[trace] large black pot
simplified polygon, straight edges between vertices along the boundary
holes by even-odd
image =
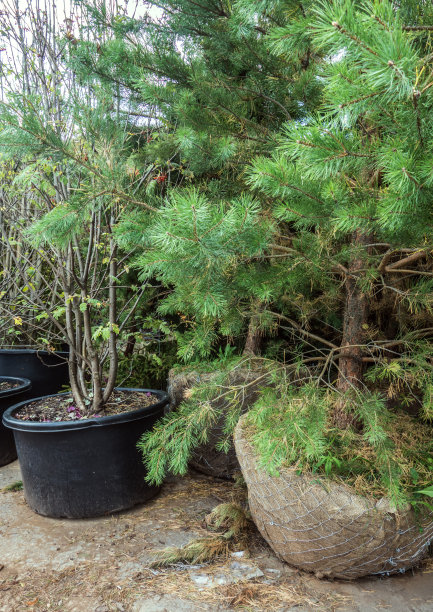
[[[18,386],[10,389],[0,390],[0,417],[10,407],[14,405],[19,401],[23,399],[26,394],[31,388],[31,384],[30,380],[23,378],[0,376],[0,382],[18,383]],[[17,458],[17,454],[14,439],[13,433],[0,424],[0,466],[4,466]]]
[[[32,349],[0,349],[0,376],[15,376],[27,378],[32,381],[32,389],[21,400],[28,399],[28,398],[57,393],[65,386],[69,385],[68,362],[67,364],[68,352],[63,352],[51,353],[47,351],[40,351]]]
[[[151,487],[144,480],[146,472],[136,445],[142,434],[153,427],[156,420],[162,416],[169,397],[164,392],[144,389],[119,389],[123,391],[153,392],[159,400],[154,404],[132,412],[87,420],[43,423],[24,421],[14,418],[14,412],[29,402],[22,402],[8,409],[3,416],[3,424],[14,431],[26,500],[31,508],[41,515],[60,518],[89,518],[126,509],[151,498],[158,492],[158,487]]]

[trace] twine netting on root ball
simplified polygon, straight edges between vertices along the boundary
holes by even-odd
[[[235,431],[235,445],[243,476],[247,484],[250,509],[253,519],[262,535],[276,553],[285,561],[297,567],[314,573],[319,577],[353,579],[372,574],[386,575],[403,572],[414,566],[428,554],[428,547],[433,538],[433,512],[429,511],[418,517],[409,506],[397,511],[387,498],[382,498],[378,501],[358,495],[349,487],[312,474],[297,475],[296,469],[282,468],[279,476],[272,476],[258,466],[256,453],[247,439],[245,429],[245,416],[239,422]]]
[[[231,370],[198,371],[194,369],[170,370],[168,381],[168,392],[170,399],[170,411],[176,410],[182,402],[188,400],[197,404],[204,401],[209,401],[215,409],[222,414],[214,425],[209,429],[207,442],[195,448],[189,463],[193,468],[208,475],[219,478],[232,479],[240,469],[233,444],[231,442],[225,452],[219,448],[220,441],[226,437],[225,424],[228,412],[235,410],[243,413],[249,409],[259,397],[260,389],[264,384],[270,385],[269,379],[270,375],[261,361],[243,359]]]

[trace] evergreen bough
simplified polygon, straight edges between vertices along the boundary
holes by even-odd
[[[299,348],[299,373],[305,365],[309,368],[308,385],[289,377],[280,390],[281,403],[273,390],[250,414],[251,434],[271,470],[285,463],[297,463],[303,468],[335,473],[341,471],[349,482],[355,474],[367,476],[365,491],[389,495],[398,505],[410,498],[413,503],[423,503],[416,487],[428,485],[431,472],[431,363],[427,355],[431,345],[430,277],[432,273],[432,118],[431,57],[415,26],[407,26],[402,19],[408,15],[388,2],[338,2],[317,4],[309,16],[304,35],[316,57],[326,58],[315,66],[324,90],[320,111],[284,124],[274,151],[257,157],[247,171],[247,183],[263,204],[261,214],[274,223],[275,231],[263,254],[283,254],[287,279],[280,293],[263,296],[262,317],[266,315],[304,341]],[[292,51],[290,34],[299,37],[299,21],[274,31],[272,45],[280,53]],[[414,443],[402,431],[414,432],[418,421],[420,438]],[[359,457],[347,458],[356,447],[364,449]],[[400,431],[400,445],[396,443],[395,432]],[[299,403],[301,410],[286,409]]]

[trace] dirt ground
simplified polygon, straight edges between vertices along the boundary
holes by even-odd
[[[205,535],[204,517],[218,504],[233,499],[233,485],[194,473],[183,479],[173,479],[166,483],[158,497],[149,503],[124,513],[91,520],[60,520],[41,517],[32,512],[26,504],[22,491],[0,492],[0,612],[49,612],[53,611],[76,612],[222,612],[230,610],[298,612],[314,611],[365,612],[384,610],[395,612],[433,612],[433,561],[428,561],[421,569],[397,577],[365,579],[353,583],[321,580],[282,563],[272,552],[257,532],[251,532],[247,549],[215,563],[191,567],[182,564],[163,570],[149,567],[156,551],[167,546],[182,546],[197,537]],[[20,479],[19,464],[15,462],[0,469],[0,489]]]

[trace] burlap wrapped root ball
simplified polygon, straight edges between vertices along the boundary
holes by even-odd
[[[427,512],[421,517],[416,517],[410,507],[398,512],[385,497],[377,501],[355,494],[351,488],[312,474],[298,475],[294,469],[284,468],[279,471],[279,476],[270,476],[266,471],[258,468],[257,457],[245,434],[245,417],[241,417],[235,431],[234,440],[237,455],[247,487],[250,510],[254,521],[262,535],[278,556],[291,565],[312,572],[319,577],[353,579],[372,574],[386,575],[403,572],[414,566],[428,554],[428,547],[433,538],[433,512]]]
[[[223,435],[224,417],[210,430],[208,442],[196,448],[190,461],[191,466],[199,471],[211,476],[227,479],[233,478],[234,474],[240,470],[233,443],[227,453],[216,449],[216,445]],[[227,378],[224,384],[225,389],[221,393],[230,388],[236,387],[239,401],[243,412],[247,411],[258,398],[261,386],[266,386],[267,373],[260,362],[251,361],[250,363],[227,372]],[[215,378],[220,376],[222,372],[199,372],[195,370],[185,369],[181,371],[170,369],[168,381],[168,392],[170,399],[169,410],[175,410],[182,402],[190,397],[195,389],[210,384]],[[223,411],[228,400],[224,397],[215,401],[215,405]]]

